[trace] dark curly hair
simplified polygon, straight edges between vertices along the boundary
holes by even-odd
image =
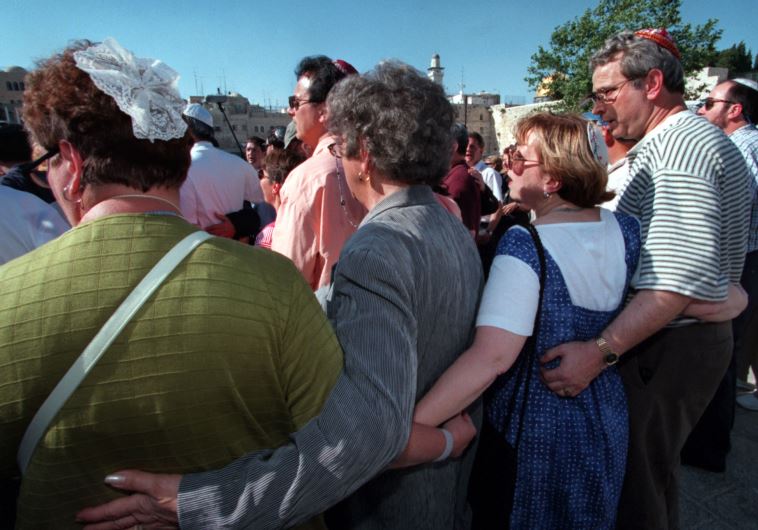
[[[60,140],[67,140],[81,153],[83,160],[82,185],[115,183],[146,191],[152,187],[179,188],[185,179],[190,163],[191,136],[188,132],[181,138],[168,141],[139,139],[134,136],[130,117],[121,111],[113,98],[96,88],[88,74],[75,65],[73,53],[92,46],[91,41],[78,41],[60,53],[39,62],[36,69],[27,76],[24,97],[23,114],[25,126],[35,141],[47,150],[55,148]]]
[[[376,169],[390,180],[407,184],[428,184],[433,186],[440,182],[450,168],[454,112],[441,86],[433,82],[411,66],[397,61],[381,62],[371,71],[361,76],[350,76],[336,85],[327,98],[329,131],[343,141],[345,157],[357,158],[362,147],[370,154]]]

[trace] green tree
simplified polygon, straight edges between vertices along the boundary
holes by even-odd
[[[747,72],[751,70],[752,60],[752,55],[751,51],[747,49],[745,44],[742,40],[739,44],[733,45],[729,48],[717,52],[715,59],[713,62],[713,66],[721,67],[729,69],[730,76],[741,73]]]
[[[696,71],[712,61],[716,54],[715,45],[723,32],[716,27],[718,20],[710,19],[703,25],[694,26],[682,22],[680,14],[681,0],[601,0],[595,9],[588,9],[580,16],[556,28],[552,34],[548,49],[541,46],[532,56],[526,80],[533,89],[539,88],[543,80],[549,77],[551,81],[545,88],[552,99],[562,99],[565,107],[576,111],[591,89],[591,73],[589,69],[589,61],[592,54],[601,47],[606,39],[622,30],[633,30],[652,27],[665,27],[675,40],[682,55],[683,66],[686,74]]]

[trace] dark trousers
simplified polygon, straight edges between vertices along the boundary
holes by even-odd
[[[748,307],[733,322],[736,364],[736,374],[740,379],[747,380],[749,368],[752,367],[755,376],[758,377],[758,335],[756,331],[758,318],[758,251],[754,251],[747,254],[741,280],[741,284],[748,294]]]
[[[678,529],[678,476],[680,452],[689,434],[713,396],[730,362],[732,347],[731,323],[714,324],[699,324],[662,330],[623,356],[619,366],[629,403],[630,431],[626,473],[619,506],[617,528]]]
[[[734,345],[731,362],[713,398],[690,435],[681,453],[682,463],[717,472],[723,472],[726,467],[726,459],[731,447],[730,434],[734,424],[736,389],[736,376],[746,379],[748,363],[756,345],[745,339],[750,337],[748,324],[754,315],[758,293],[758,252],[747,253],[741,284],[749,296],[748,308],[732,322]],[[741,371],[739,365],[745,366]]]

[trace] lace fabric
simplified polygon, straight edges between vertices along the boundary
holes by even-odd
[[[77,67],[89,75],[96,87],[114,99],[120,110],[131,117],[135,138],[154,140],[169,140],[182,137],[186,133],[187,126],[180,115],[185,105],[178,91],[178,73],[162,61],[146,58],[139,58],[111,38],[107,38],[102,43],[74,53],[74,57]]]
[[[591,122],[587,122],[587,136],[591,151],[594,157],[603,167],[607,166],[609,162],[608,149],[604,139],[602,129],[597,125]]]

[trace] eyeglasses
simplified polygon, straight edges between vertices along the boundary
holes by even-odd
[[[529,160],[524,158],[520,153],[517,152],[513,155],[510,169],[515,173],[520,176],[526,168],[526,163],[531,163],[533,166],[538,165],[542,165],[539,161],[535,160]]]
[[[36,169],[44,162],[48,161],[50,159],[59,154],[59,149],[58,145],[56,145],[45,153],[45,154],[36,159],[26,163],[18,165],[22,173],[27,174]],[[46,176],[41,180],[46,180]]]
[[[335,143],[333,143],[328,146],[328,149],[331,155],[338,159],[342,158],[342,148],[341,144]]]
[[[599,89],[589,94],[587,97],[595,103],[611,103],[615,102],[619,95],[622,88],[631,81],[637,80],[636,79],[629,79],[613,87]]]
[[[300,106],[310,103],[314,103],[313,101],[301,99],[294,95],[288,97],[288,102],[289,108],[297,112]]]
[[[708,97],[701,101],[702,105],[704,106],[706,110],[711,110],[716,103],[721,102],[730,104],[730,105],[735,103],[735,102],[728,100],[712,98]]]

